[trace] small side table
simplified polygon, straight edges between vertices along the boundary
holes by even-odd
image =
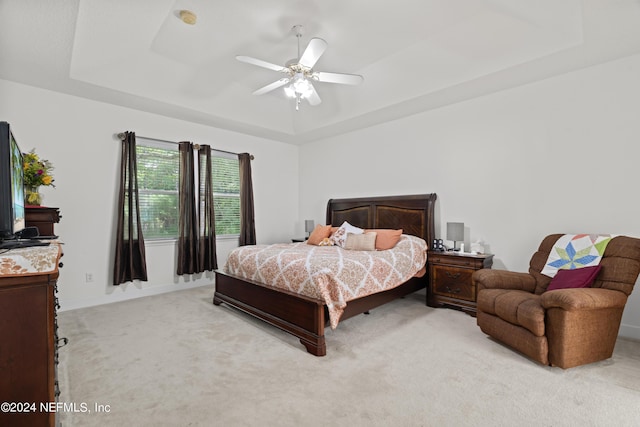
[[[493,261],[493,254],[475,254],[450,251],[446,252],[429,251],[427,260],[429,275],[429,288],[427,294],[427,305],[434,307],[446,306],[461,310],[475,317],[476,313],[476,288],[471,278],[474,271],[485,268],[491,268]]]
[[[60,215],[59,208],[55,207],[33,206],[25,206],[25,214],[26,226],[33,226],[37,227],[41,236],[55,236],[54,228],[54,224],[59,223],[62,216]]]

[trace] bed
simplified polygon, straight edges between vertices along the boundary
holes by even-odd
[[[318,356],[326,356],[325,327],[329,320],[329,310],[324,300],[309,297],[230,274],[220,270],[215,271],[215,289],[213,304],[218,305],[223,303],[264,321],[297,337],[309,353]],[[354,226],[366,229],[403,229],[403,234],[416,236],[424,239],[429,244],[435,236],[434,225],[434,207],[437,196],[433,193],[420,195],[333,199],[328,201],[326,215],[326,223],[337,227],[346,221]],[[421,277],[413,277],[400,285],[388,290],[378,292],[349,301],[341,314],[340,322],[426,287],[428,279],[426,274]]]

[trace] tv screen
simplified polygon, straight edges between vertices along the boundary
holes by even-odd
[[[22,153],[15,139],[7,122],[0,122],[0,239],[5,238],[14,238],[17,233],[25,228],[24,178],[23,159]]]

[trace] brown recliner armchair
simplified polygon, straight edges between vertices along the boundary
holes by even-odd
[[[614,237],[608,244],[600,262],[601,268],[591,288],[565,289],[546,291],[551,278],[541,273],[551,250],[561,234],[553,234],[545,238],[531,259],[529,273],[485,269],[474,272],[473,277],[477,291],[477,323],[483,332],[542,364],[567,368],[611,358],[617,337],[625,304],[640,273],[640,239],[623,236]]]

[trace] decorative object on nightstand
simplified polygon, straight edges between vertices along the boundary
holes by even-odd
[[[481,238],[480,240],[471,243],[471,252],[476,253],[483,253],[485,252],[485,248],[484,243]]]
[[[305,232],[307,233],[306,238],[308,239],[310,235],[313,231],[315,226],[314,221],[315,220],[305,220]]]
[[[485,269],[490,269],[493,263],[493,254],[477,254],[454,252],[441,252],[429,251],[427,261],[429,272],[429,286],[427,294],[427,305],[434,307],[448,306],[459,309],[475,317],[476,312],[476,287],[472,280],[472,275],[476,270]]]
[[[447,222],[447,239],[454,242],[452,251],[457,251],[456,242],[460,241],[464,241],[464,223],[456,222]]]
[[[445,251],[445,247],[444,244],[443,239],[433,239],[432,247],[431,250],[439,252]]]

